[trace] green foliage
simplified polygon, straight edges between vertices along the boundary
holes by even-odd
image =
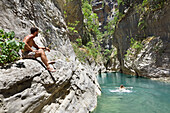
[[[166,0],[143,0],[142,4],[135,4],[135,8],[136,10],[139,14],[143,14],[158,10],[159,9],[163,8],[163,7],[166,2]]]
[[[111,58],[112,50],[113,52],[112,48],[111,50],[107,49],[105,49],[103,55],[104,53],[104,57],[102,57],[106,60],[109,60]],[[117,53],[114,53],[115,56]],[[116,51],[114,51],[114,52],[115,52]]]
[[[142,5],[143,7],[147,7],[151,10],[155,10],[155,7],[157,9],[162,8],[164,4],[166,1],[167,0],[143,0]]]
[[[124,4],[124,1],[122,0],[117,0],[118,5],[120,6],[120,4]]]
[[[72,36],[74,33],[78,33],[78,30],[77,32],[76,27],[79,23],[79,21],[74,21],[76,22],[68,22],[67,25],[69,27],[67,27],[69,31],[69,32]],[[67,11],[64,11],[64,17],[67,18],[68,16],[67,15]],[[74,0],[68,0],[65,2],[72,2]],[[65,3],[65,5],[66,5],[66,4]]]
[[[98,57],[99,56],[101,56],[100,52],[100,48],[99,50],[100,47],[95,47],[95,44],[93,42],[89,41],[86,46],[82,45],[82,40],[80,39],[75,40],[78,42],[76,43],[72,43],[73,48],[76,55],[79,60],[79,61],[84,62],[86,62],[90,60],[92,61],[96,61],[97,63]]]
[[[84,47],[86,48],[88,52],[88,56],[91,56],[95,61],[97,57],[97,56],[99,53],[98,47],[97,49],[94,44],[94,43],[90,41],[90,42],[87,43],[87,46]]]
[[[141,30],[145,29],[146,28],[146,24],[145,20],[140,20],[138,24],[138,28],[139,26]]]
[[[68,12],[64,11],[64,17],[67,18],[67,13]]]
[[[142,5],[143,6],[147,5],[149,0],[143,0]]]
[[[125,14],[123,14],[117,11],[115,15],[113,20],[109,21],[106,26],[104,26],[105,31],[106,30],[104,34],[106,36],[112,36],[114,34],[115,28],[115,27],[122,18],[125,17]]]
[[[142,43],[139,41],[135,41],[135,42],[132,47],[133,48],[139,50],[141,50],[143,47]]]
[[[130,49],[129,49],[125,52],[127,52],[125,55],[125,59],[127,59],[127,57],[134,56],[135,58],[135,54],[136,56],[143,47],[143,45],[141,41],[137,41],[132,37],[130,40]]]
[[[75,53],[77,57],[80,62],[86,62],[88,57],[87,53],[83,51],[80,50],[78,45],[75,43],[71,43]]]
[[[68,30],[69,30],[71,34],[78,33],[78,31],[74,28],[77,26],[79,22],[80,21],[76,21],[73,23],[68,23]]]
[[[113,35],[115,28],[115,23],[117,20],[115,22],[115,19],[117,19],[115,16],[114,20],[113,20],[109,22],[108,22],[106,26],[104,26],[105,31],[106,30],[104,34],[107,36],[109,36]]]
[[[15,37],[15,33],[13,31],[11,32],[7,32],[9,33],[2,31],[4,30],[0,30],[0,62],[1,66],[3,64],[12,62],[18,59],[19,59],[19,55],[18,53],[20,49],[23,49],[25,44],[22,42],[17,41],[14,37]]]
[[[91,0],[82,0],[82,10],[84,17],[84,30],[83,28],[84,36],[82,37],[82,41],[81,39],[77,39],[76,42],[78,43],[73,43],[74,49],[75,52],[80,61],[85,61],[85,58],[87,61],[87,58],[92,58],[96,61],[98,58],[99,55],[100,57],[102,52],[103,56],[103,59],[109,59],[112,52],[112,50],[104,49],[100,48],[102,47],[100,46],[103,40],[107,40],[104,38],[106,38],[113,35],[115,27],[115,26],[125,15],[117,11],[116,15],[113,20],[108,23],[104,28],[106,29],[106,32],[104,34],[100,32],[99,28],[99,24],[98,17],[96,13],[93,13],[92,9]],[[77,48],[81,48],[80,47],[85,49],[88,52],[85,54]],[[119,4],[124,4],[123,0],[119,0]],[[84,43],[83,42],[83,40],[87,40],[86,43]],[[69,28],[69,29],[74,30],[73,28]],[[82,46],[82,42],[83,44]],[[82,56],[83,55],[85,56]]]
[[[130,42],[130,47],[133,49],[137,49],[141,50],[143,47],[143,43],[142,45],[141,41],[137,41],[132,37],[130,40],[131,44]]]
[[[87,51],[88,51],[85,56],[86,60],[88,58],[93,58],[91,59],[96,60],[98,55],[100,54],[101,46],[100,48],[100,43],[102,39],[103,35],[102,34],[99,30],[99,24],[98,17],[96,13],[93,13],[92,9],[92,5],[89,3],[92,1],[86,0],[82,0],[82,10],[84,17],[84,29],[83,27],[84,34],[82,38],[82,39],[79,39],[75,40],[77,41],[77,46],[78,48],[82,47]],[[84,44],[82,41],[83,38],[83,40],[87,40],[86,44],[85,42]],[[80,51],[74,50],[77,52],[78,52],[83,53]],[[79,56],[80,56],[79,53],[77,53],[78,55]],[[82,60],[81,58],[78,59]]]
[[[100,39],[102,38],[102,34],[99,30],[99,24],[98,17],[96,13],[93,13],[92,9],[92,5],[90,4],[88,0],[84,0],[83,2],[82,9],[84,17],[84,30],[86,30],[86,32],[90,34],[88,35],[92,37],[88,37],[92,40],[93,37],[98,37],[96,38],[95,39],[96,42],[96,39]],[[86,36],[83,38],[87,38]]]
[[[79,38],[77,39],[76,39],[78,47],[81,47],[82,45],[82,40],[83,39]]]
[[[138,24],[138,28],[139,26],[141,30],[145,29],[147,25],[146,26],[145,18],[146,20],[145,16],[151,12],[155,11],[159,9],[163,8],[164,4],[165,4],[166,0],[143,0],[142,4],[135,4],[135,6],[134,6],[136,10],[136,12],[140,14],[140,19]]]

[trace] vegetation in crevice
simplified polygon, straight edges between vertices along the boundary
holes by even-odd
[[[96,13],[93,13],[92,9],[92,5],[90,3],[91,1],[86,0],[82,0],[82,12],[84,17],[83,36],[76,39],[76,42],[72,42],[73,47],[76,54],[79,60],[84,62],[88,61],[90,62],[92,61],[99,62],[99,57],[101,57],[101,52],[100,54],[101,49],[101,45],[100,47],[102,37],[103,35],[99,30],[99,24],[98,17]]]
[[[146,20],[146,15],[147,15],[152,12],[153,13],[155,11],[162,9],[164,5],[166,2],[166,0],[142,0],[144,1],[140,4],[134,4],[134,7],[136,11],[140,16],[139,23],[138,22],[138,27],[142,30],[143,30],[147,27]]]
[[[138,13],[140,17],[138,23],[138,27],[141,31],[145,29],[146,29],[147,25],[146,18],[147,15],[149,15],[149,13],[153,13],[153,12],[158,10],[162,8],[163,8],[163,7],[166,2],[165,0],[144,0],[140,3],[133,3],[133,7],[137,13]],[[133,50],[138,51],[134,53],[137,55],[142,48],[143,46],[141,42],[141,41],[134,40],[134,38],[131,38],[130,41],[131,41],[130,45],[131,49],[128,49],[126,52],[125,56],[125,60],[127,60],[127,57],[130,56],[135,58],[137,57],[132,55],[134,55],[132,51]],[[144,35],[145,37],[145,34]]]
[[[132,36],[130,39],[130,47],[126,52],[125,56],[125,60],[127,60],[128,57],[131,58],[135,59],[136,58],[138,53],[142,50],[143,46],[142,41],[139,41],[135,40]]]

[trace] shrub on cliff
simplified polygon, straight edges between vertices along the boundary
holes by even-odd
[[[2,65],[8,63],[13,62],[19,59],[19,50],[24,48],[24,44],[23,42],[19,42],[16,38],[13,37],[15,37],[15,33],[13,31],[9,32],[8,33],[3,31],[4,30],[0,30],[0,65]]]

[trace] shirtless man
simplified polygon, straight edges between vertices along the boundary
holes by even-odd
[[[37,45],[36,44],[33,39],[37,36],[38,36],[38,30],[39,32],[38,28],[31,27],[33,28],[30,29],[31,33],[31,34],[25,37],[23,41],[25,44],[24,50],[22,50],[22,54],[23,58],[34,58],[41,57],[42,62],[46,65],[47,70],[49,70],[51,72],[55,72],[56,70],[50,67],[49,64],[51,64],[56,63],[52,61],[48,61],[47,57],[44,51],[45,50],[49,51],[50,53],[50,49],[47,47],[40,47]],[[30,47],[34,46],[37,50],[34,50]]]

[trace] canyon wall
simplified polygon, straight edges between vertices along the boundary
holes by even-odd
[[[118,59],[120,63],[120,68],[121,72],[128,74],[132,74],[140,76],[144,76],[153,78],[162,77],[169,77],[170,75],[170,28],[170,2],[168,1],[164,4],[163,8],[141,14],[133,7],[128,10],[125,16],[118,24],[115,30],[113,44],[117,47],[118,53]],[[130,39],[132,38],[136,39],[134,40],[142,41],[143,47],[140,52],[137,53],[133,48],[130,48]],[[126,57],[127,51],[128,50],[133,54]],[[139,24],[141,21],[142,18],[143,23]],[[144,29],[141,27],[144,26]]]
[[[74,29],[78,31],[78,33],[71,34],[70,39],[71,41],[75,41],[80,35],[82,38],[83,34],[83,18],[82,9],[82,5],[81,0],[72,0],[67,2],[66,3],[66,4],[64,8],[65,12],[65,20],[68,26],[75,28],[74,27],[76,28]],[[76,25],[71,25],[74,24]]]

